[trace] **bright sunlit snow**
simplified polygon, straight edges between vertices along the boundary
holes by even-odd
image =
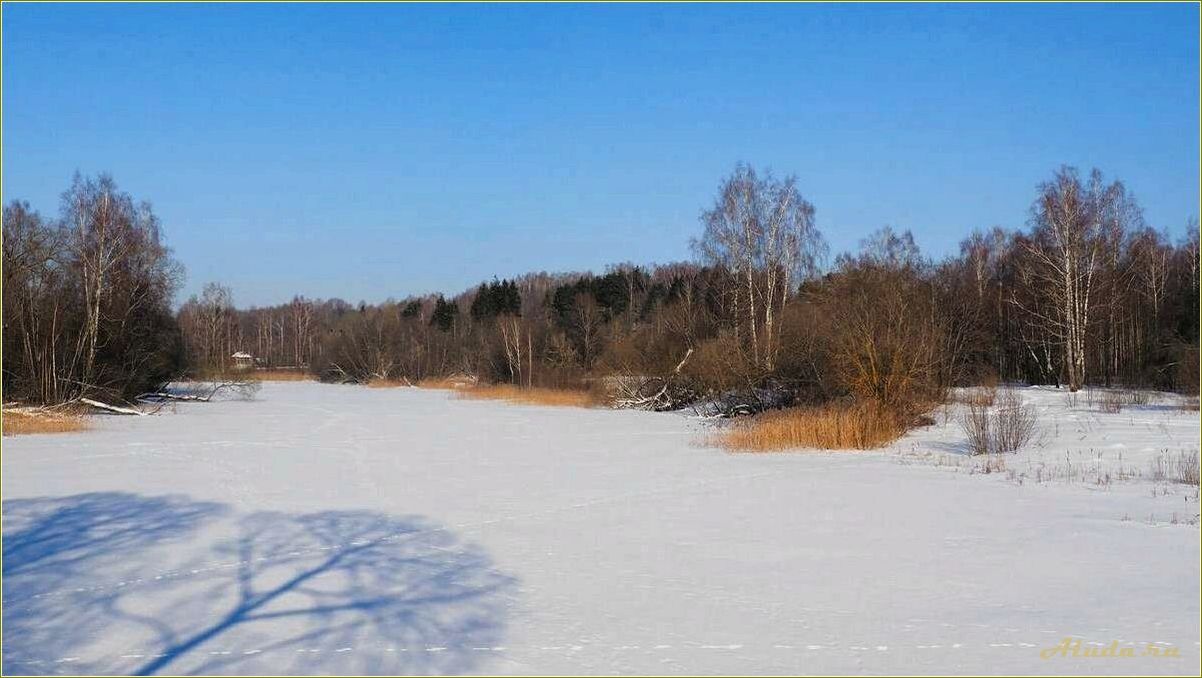
[[[705,445],[710,424],[686,416],[623,411],[539,408],[456,399],[448,392],[268,382],[254,401],[182,403],[154,417],[99,417],[85,433],[5,438],[3,461],[3,668],[5,673],[537,673],[541,674],[850,673],[1197,673],[1199,666],[1198,487],[1151,478],[1156,455],[1197,454],[1199,414],[1177,409],[1169,397],[1108,415],[1053,389],[1021,389],[1040,408],[1037,441],[998,470],[967,456],[954,409],[882,452],[729,454]],[[1126,658],[1040,657],[1067,637],[1087,648],[1133,647],[1140,656]],[[1148,646],[1178,651],[1180,657],[1146,655]]]

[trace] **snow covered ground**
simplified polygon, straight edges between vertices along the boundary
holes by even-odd
[[[103,418],[86,433],[5,438],[3,453],[3,673],[506,673],[535,674],[872,673],[1195,674],[1199,671],[1199,541],[1197,488],[1148,478],[1155,454],[1198,451],[1199,417],[1160,402],[1105,415],[1047,388],[1022,390],[1041,410],[1038,443],[986,476],[980,459],[966,458],[954,411],[879,453],[728,454],[705,446],[706,425],[684,416],[623,411],[536,408],[454,398],[439,391],[268,382],[255,400],[178,404],[173,415]],[[1135,657],[1084,657],[1116,642]],[[1047,652],[1067,638],[1080,643],[1078,654]]]
[[[1186,400],[1172,393],[1141,392],[1146,404],[1123,404],[1121,412],[1107,413],[1100,410],[1105,389],[1090,389],[1074,394],[1050,387],[1019,387],[1011,390],[1036,412],[1037,429],[1032,441],[1018,454],[1002,456],[1000,473],[1015,483],[1038,483],[1062,481],[1096,487],[1114,487],[1119,491],[1150,492],[1150,487],[1191,500],[1187,506],[1152,502],[1148,506],[1149,513],[1139,516],[1152,522],[1180,520],[1198,521],[1197,492],[1174,491],[1173,483],[1159,482],[1154,470],[1158,459],[1171,466],[1180,459],[1197,457],[1199,450],[1199,413],[1182,409]],[[963,472],[983,473],[986,466],[997,467],[997,459],[968,456],[967,436],[960,424],[964,406],[953,404],[932,413],[937,425],[915,430],[889,448],[908,462],[925,462]],[[1130,398],[1132,392],[1114,391]]]

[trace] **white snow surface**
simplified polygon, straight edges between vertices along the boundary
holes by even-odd
[[[254,400],[179,404],[153,417],[98,416],[87,433],[6,437],[3,443],[3,673],[438,674],[1199,674],[1199,540],[1197,487],[1150,479],[1148,468],[1156,454],[1197,453],[1200,418],[1162,401],[1105,415],[1050,388],[1020,391],[1040,412],[1038,441],[987,475],[980,459],[966,457],[955,409],[883,451],[730,454],[706,445],[711,425],[682,415],[524,406],[458,399],[443,391],[267,382]],[[1136,657],[1083,657],[1114,643],[1134,649]],[[1079,656],[1040,656],[1067,638],[1080,645]]]

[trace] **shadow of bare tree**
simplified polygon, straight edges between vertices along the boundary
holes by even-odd
[[[236,516],[219,504],[113,493],[50,499],[13,500],[4,502],[3,673],[238,674],[451,674],[473,670],[486,655],[472,648],[491,648],[501,641],[515,580],[497,571],[480,548],[461,543],[453,534],[418,518],[398,518],[372,512],[264,513]]]

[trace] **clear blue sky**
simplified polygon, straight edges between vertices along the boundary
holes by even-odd
[[[886,224],[913,230],[925,253],[948,254],[972,227],[1023,226],[1037,184],[1062,163],[1099,168],[1124,180],[1142,202],[1148,221],[1179,236],[1199,204],[1198,5],[858,6],[543,6],[271,5],[125,6],[3,6],[3,193],[53,215],[73,172],[111,172],[123,188],[152,202],[188,275],[184,296],[215,279],[232,285],[239,306],[284,301],[294,293],[368,301],[438,290],[455,292],[484,279],[535,270],[596,270],[618,261],[663,262],[689,257],[688,244],[721,179],[739,160],[797,175],[834,252],[853,247],[863,235]]]

